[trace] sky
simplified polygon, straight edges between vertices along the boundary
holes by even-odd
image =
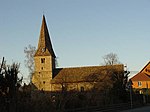
[[[42,15],[45,15],[54,50],[58,60],[59,67],[66,67],[89,66],[95,66],[100,65],[104,62],[103,60],[103,56],[110,53],[116,53],[119,58],[120,62],[128,66],[128,71],[139,71],[149,62],[150,58],[150,0],[0,0],[0,62],[4,56],[8,64],[15,62],[21,63],[20,71],[25,78],[29,75],[28,71],[25,67],[24,61],[25,59],[24,48],[30,44],[33,46],[37,47],[42,19]]]

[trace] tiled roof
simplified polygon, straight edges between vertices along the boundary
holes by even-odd
[[[141,73],[141,72],[135,75],[135,76],[130,79],[133,81],[150,81],[150,76],[144,73]]]
[[[150,62],[148,62],[141,71],[131,78],[132,81],[150,81],[150,69],[149,71],[150,67]]]
[[[103,75],[107,73],[105,72],[110,72],[110,70],[114,69],[118,71],[119,72],[125,71],[124,70],[124,66],[122,65],[114,65],[112,66],[97,66],[83,67],[67,68],[59,68],[55,69],[54,73],[54,77],[53,78],[52,83],[58,83],[62,81],[69,83],[69,82],[73,83],[74,82],[84,82],[94,80],[96,81],[97,80],[93,78],[97,78],[95,77],[103,79],[104,77],[105,79],[105,75]]]
[[[56,57],[54,52],[52,46],[49,34],[48,29],[46,23],[45,16],[43,15],[42,25],[41,28],[40,35],[39,39],[38,48],[35,54],[35,56],[46,56],[53,55],[51,56]]]
[[[148,66],[149,64],[150,66],[150,61],[149,61],[140,72],[141,74]]]

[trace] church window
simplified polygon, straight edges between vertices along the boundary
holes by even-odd
[[[139,87],[142,86],[142,82],[140,81],[138,81],[138,85]]]
[[[45,63],[45,58],[41,58],[41,63]]]
[[[81,87],[80,90],[82,92],[84,92],[84,87]]]

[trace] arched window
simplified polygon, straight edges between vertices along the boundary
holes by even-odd
[[[82,85],[80,88],[81,93],[82,92],[84,92],[84,87]]]

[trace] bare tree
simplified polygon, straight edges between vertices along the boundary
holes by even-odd
[[[111,84],[113,84],[113,88],[111,90],[113,96],[114,94],[113,98],[117,97],[119,101],[120,99],[124,101],[126,100],[126,94],[127,96],[126,90],[126,86],[128,78],[128,76],[130,72],[125,70],[124,69],[124,65],[120,63],[119,59],[117,55],[118,54],[112,53],[110,53],[108,54],[103,57],[105,65],[108,66],[108,65],[112,65],[112,68],[108,71],[111,71],[111,79],[113,83]],[[116,71],[114,67],[116,66],[114,65],[122,65],[122,71]]]
[[[34,71],[34,56],[36,51],[36,47],[35,47],[31,45],[27,45],[29,46],[24,48],[25,57],[26,57],[25,61],[25,65],[28,69],[30,74],[29,75],[30,80],[31,82],[31,77]]]
[[[105,65],[109,65],[120,64],[119,59],[117,55],[118,54],[112,53],[110,53],[108,54],[103,57]]]

